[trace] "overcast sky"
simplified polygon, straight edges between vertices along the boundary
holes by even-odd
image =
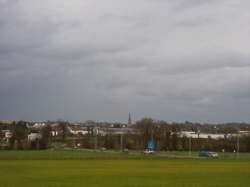
[[[73,121],[84,121],[89,120],[126,122],[128,118],[128,112],[132,112],[132,119],[137,120],[146,116],[161,120],[172,121],[181,121],[218,122],[240,121],[250,122],[250,0],[112,0],[0,0],[0,119],[11,119],[34,120],[38,121],[63,119]]]

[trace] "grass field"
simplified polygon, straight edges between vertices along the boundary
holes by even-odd
[[[174,187],[250,187],[250,159],[247,159],[250,154],[243,154],[241,159],[233,159],[229,158],[213,159],[177,158],[170,158],[159,155],[148,155],[144,156],[140,155],[130,155],[121,153],[81,151],[0,151],[0,186],[23,186],[27,187],[34,186],[48,186],[50,187],[63,186],[67,187],[72,186],[83,186],[90,187],[94,186],[115,187],[166,187],[164,186]],[[186,154],[177,152],[175,154],[179,155]]]
[[[250,181],[250,162],[244,161],[232,161],[210,160],[176,159],[169,159],[167,160],[53,160],[34,160],[30,161],[26,160],[4,161],[0,161],[0,186],[74,186],[112,186],[147,187],[164,186],[179,187],[211,187],[215,186],[222,187],[249,187]]]
[[[171,152],[158,152],[154,155],[144,155],[137,151],[131,151],[129,154],[120,152],[110,151],[103,152],[99,151],[96,152],[92,150],[51,150],[29,151],[28,150],[22,151],[16,151],[10,150],[12,151],[0,151],[0,160],[70,160],[75,159],[73,160],[90,159],[163,159],[167,157],[185,157],[189,158],[189,153],[187,152],[179,152],[175,151]],[[250,153],[240,153],[239,157],[237,157],[235,153],[219,153],[219,159],[240,159],[249,160],[250,162]],[[198,152],[192,152],[191,156],[193,157],[197,157],[198,156]]]

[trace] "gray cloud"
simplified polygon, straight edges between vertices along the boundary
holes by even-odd
[[[104,2],[96,1],[64,0],[46,1],[18,0],[12,1],[0,0],[0,119],[53,120],[60,118],[70,120],[79,120],[126,121],[128,112],[132,112],[134,119],[139,119],[145,116],[171,121],[179,121],[183,120],[220,122],[231,121],[250,121],[248,112],[250,104],[249,90],[250,74],[249,35],[250,27],[248,23],[250,18],[248,8],[250,4],[247,0],[236,1],[232,0],[223,1],[205,0],[155,0],[137,0],[133,1],[109,0]]]

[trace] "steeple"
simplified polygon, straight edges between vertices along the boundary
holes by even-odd
[[[132,125],[131,115],[129,111],[129,114],[128,125]]]

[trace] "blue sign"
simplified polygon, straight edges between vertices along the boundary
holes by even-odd
[[[147,146],[148,149],[154,150],[156,146],[155,142],[151,140],[152,141],[148,141]]]

